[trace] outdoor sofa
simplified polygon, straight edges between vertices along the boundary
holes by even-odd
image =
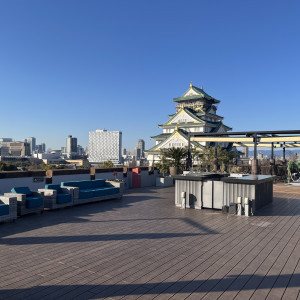
[[[16,187],[11,190],[11,193],[5,193],[4,196],[15,197],[17,198],[17,215],[20,216],[31,213],[43,213],[44,209],[44,201],[43,197],[40,193],[31,191],[28,187]]]
[[[73,188],[63,187],[58,184],[47,184],[44,189],[38,189],[38,191],[44,198],[44,207],[50,209],[55,209],[62,208],[70,206],[73,206],[73,198],[72,196],[73,192]]]
[[[62,187],[73,187],[73,199],[74,205],[94,202],[111,199],[118,199],[122,198],[123,192],[123,182],[111,181],[107,181],[103,179],[98,179],[96,180],[73,181],[63,182],[61,184]]]
[[[17,199],[16,197],[0,196],[0,222],[13,221],[17,218]]]

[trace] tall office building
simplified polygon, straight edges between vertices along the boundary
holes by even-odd
[[[84,155],[84,149],[81,145],[77,145],[77,154],[80,155]]]
[[[69,135],[66,140],[66,153],[68,157],[73,157],[71,156],[77,154],[77,138],[73,137],[71,136],[73,135]]]
[[[28,143],[29,143],[30,147],[30,154],[32,155],[33,153],[36,149],[36,138],[34,137],[28,137],[28,138],[24,140]]]
[[[143,139],[139,139],[137,144],[137,148],[140,149],[140,158],[144,158],[145,142]]]
[[[45,153],[46,151],[46,147],[45,143],[43,143],[39,145],[36,145],[36,151],[39,153]]]
[[[102,163],[106,161],[111,161],[115,164],[120,164],[122,161],[121,153],[122,143],[122,133],[123,132],[119,131],[96,130],[95,132],[89,132],[89,143],[88,147],[89,155],[88,159],[90,163]]]
[[[141,157],[141,149],[137,147],[134,149],[134,155],[136,160],[139,160]]]

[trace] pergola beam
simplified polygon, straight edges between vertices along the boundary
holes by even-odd
[[[191,141],[203,142],[207,142],[228,143],[251,143],[255,142],[253,137],[221,137],[215,136],[217,137],[204,136],[198,137],[200,136],[196,137],[191,137]],[[300,136],[284,136],[280,137],[257,137],[257,141],[260,143],[270,143],[291,142],[300,142]]]
[[[254,143],[233,143],[233,146],[240,147],[246,146],[249,147],[254,147]],[[257,144],[257,147],[270,147],[268,148],[272,147],[272,144],[271,143],[261,143]],[[282,144],[274,144],[274,148],[281,148],[282,146]],[[300,147],[300,144],[299,145]]]
[[[257,174],[257,147],[270,147],[272,152],[271,159],[273,163],[274,157],[274,148],[283,147],[283,156],[285,159],[285,148],[293,148],[300,147],[300,138],[300,130],[285,130],[283,131],[256,131],[234,132],[221,132],[208,133],[198,132],[190,132],[188,135],[189,141],[202,142],[213,142],[217,144],[220,143],[233,143],[233,146],[239,146],[237,147],[245,146],[254,148],[254,158],[252,161],[252,174]]]

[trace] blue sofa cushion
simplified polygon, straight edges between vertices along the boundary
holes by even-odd
[[[9,214],[9,205],[5,204],[2,204],[2,201],[0,204],[0,216],[7,215]]]
[[[68,186],[75,187],[79,187],[79,182],[77,181],[71,181],[67,182],[61,182],[61,186]]]
[[[31,190],[27,187],[15,187],[11,189],[12,194],[13,193],[24,194],[27,196],[31,196],[32,195],[32,191],[29,191]]]
[[[60,190],[60,185],[58,184],[47,184],[46,186],[45,184],[45,189],[49,189],[56,190],[58,193]]]
[[[117,194],[119,193],[120,189],[115,187],[106,187],[102,188],[96,189],[94,191],[94,197],[98,197],[110,195]]]
[[[65,186],[78,187],[80,189],[86,189],[91,188],[91,181],[89,180],[85,180],[81,181],[75,181],[63,182],[62,181],[61,186]]]
[[[94,195],[93,190],[89,189],[79,189],[79,199],[85,199],[94,197]]]
[[[91,183],[91,188],[95,188],[104,187],[105,185],[105,180],[103,179],[98,179],[96,180],[92,180]]]
[[[38,207],[43,206],[43,198],[41,197],[27,197],[26,200],[26,208],[34,208]]]
[[[80,184],[79,188],[86,189],[92,188],[92,181],[90,180],[82,180],[84,181],[80,181],[79,180]]]
[[[62,181],[61,186],[67,186],[78,187],[79,189],[79,199],[86,199],[95,197],[99,197],[103,196],[110,195],[118,194],[120,191],[120,189],[115,187],[107,187],[105,186],[106,182],[104,179],[98,179],[96,180],[91,180],[75,181],[63,182]]]
[[[59,204],[67,203],[72,202],[72,195],[70,194],[57,194],[57,196],[56,203]]]

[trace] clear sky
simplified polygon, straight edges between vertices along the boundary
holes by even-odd
[[[236,130],[272,130],[299,129],[300,57],[300,0],[263,0],[211,0],[207,1],[175,0],[80,0],[0,0],[0,100],[1,106],[0,137],[11,137],[18,140],[35,135],[38,143],[45,142],[47,147],[56,148],[64,146],[67,135],[71,134],[78,138],[78,143],[85,147],[88,143],[88,133],[97,129],[118,130],[123,131],[123,146],[130,150],[135,147],[138,139],[145,139],[147,149],[154,144],[149,137],[163,132],[156,126],[167,121],[167,116],[176,110],[172,98],[180,96],[188,89],[190,82],[199,87],[203,86],[207,93],[220,100],[218,114],[224,116],[224,123]]]

